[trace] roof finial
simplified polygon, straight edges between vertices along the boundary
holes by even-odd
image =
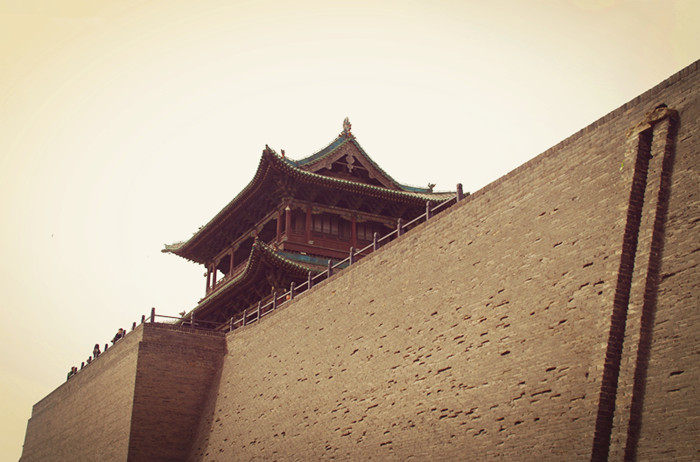
[[[346,117],[343,122],[343,130],[341,134],[341,136],[352,136],[351,129],[351,124],[348,117]]]

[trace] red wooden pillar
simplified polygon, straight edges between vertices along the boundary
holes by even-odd
[[[285,208],[285,227],[284,232],[288,240],[291,232],[291,209],[289,205],[288,204]]]
[[[306,225],[305,229],[306,237],[306,241],[308,244],[311,240],[312,218],[312,210],[309,206],[306,210]]]
[[[204,293],[208,293],[210,291],[211,283],[210,285],[211,273],[211,268],[209,267],[207,267],[206,284],[206,292]]]
[[[234,256],[235,252],[234,248],[231,248],[230,255],[230,263],[229,274],[230,276],[233,274],[234,264]]]
[[[276,239],[278,243],[281,241],[282,227],[282,221],[281,212],[279,211],[278,210],[277,217]]]
[[[351,246],[356,248],[358,247],[357,240],[357,225],[356,218],[353,214],[351,222]]]

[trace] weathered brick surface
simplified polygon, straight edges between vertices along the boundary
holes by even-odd
[[[27,429],[21,462],[35,461],[102,460],[126,460],[130,428],[138,345],[141,340],[142,330],[138,328],[106,351],[95,361],[35,405]]]
[[[697,460],[700,456],[700,367],[699,254],[700,186],[700,78],[698,62],[495,182],[255,324],[218,338],[146,326],[138,329],[97,362],[36,405],[28,426],[23,460],[173,460],[216,461],[241,460],[583,460]],[[648,114],[667,114],[649,123]]]
[[[658,290],[650,342],[637,459],[642,460],[700,460],[700,454],[700,324],[700,237],[700,125],[700,105],[698,101],[698,79],[693,86],[687,87],[676,96],[684,102],[679,105],[679,126],[668,210],[668,218],[665,226],[663,247],[660,251]]]
[[[184,460],[193,440],[202,408],[225,351],[224,337],[169,328],[158,324],[143,324],[107,351],[90,365],[35,406],[29,423],[21,461],[118,461],[122,460],[137,461]]]
[[[184,459],[194,438],[203,405],[225,352],[224,337],[189,331],[171,330],[146,324],[142,342],[139,347],[128,460],[148,462],[162,460],[175,461]]]
[[[632,395],[638,370],[642,305],[657,297],[645,391],[636,397],[643,402],[637,457],[641,460],[692,459],[698,456],[699,323],[697,305],[700,281],[697,270],[698,174],[698,65],[693,66],[474,195],[459,206],[366,259],[261,322],[231,334],[217,392],[212,394],[190,460],[313,460],[317,459],[434,460],[534,460],[590,460],[597,423],[611,460],[621,460],[628,445]],[[628,132],[661,102],[680,112],[667,216],[663,221],[661,257],[651,258],[661,184],[663,127],[655,125],[647,176],[640,180],[641,192],[631,194],[637,147]],[[623,242],[630,212],[640,219],[633,243]],[[656,295],[644,293],[654,272],[660,276]],[[629,273],[629,284],[620,281],[620,271]],[[621,266],[624,248],[630,257]],[[622,310],[614,315],[615,299]],[[612,379],[603,384],[604,370]]]

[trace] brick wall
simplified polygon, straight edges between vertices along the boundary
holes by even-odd
[[[656,221],[647,225],[650,230],[644,236],[645,253],[641,262],[645,264],[645,278],[636,279],[631,305],[639,319],[633,327],[634,350],[626,360],[635,363],[635,372],[624,378],[624,392],[630,399],[631,420],[624,455],[642,460],[700,460],[700,367],[700,295],[700,238],[700,134],[700,105],[698,101],[698,77],[679,89],[673,96],[678,102],[679,117],[675,136],[667,120],[654,126],[649,178],[647,190],[652,196],[649,201],[649,217],[655,217]],[[670,183],[668,188],[660,187],[664,182]]]
[[[158,324],[142,324],[78,374],[34,406],[32,416],[29,421],[21,462],[38,461],[124,461],[183,460],[188,451],[199,421],[201,410],[225,351],[224,336],[178,329]]]
[[[697,460],[699,456],[700,351],[699,274],[700,168],[698,121],[700,117],[698,65],[694,64],[397,240],[296,299],[260,322],[218,337],[152,325],[141,326],[79,374],[36,405],[28,425],[22,461],[41,460],[366,460],[623,460]]]
[[[230,334],[217,390],[207,405],[190,460],[292,460],[296,459],[453,460],[533,460],[622,459],[626,453],[642,459],[697,459],[700,328],[697,306],[699,288],[698,261],[698,74],[697,63],[468,198],[461,204],[311,291],[263,321]]]
[[[211,387],[213,379],[220,368],[225,346],[223,335],[211,335],[190,331],[184,331],[146,324],[143,340],[139,348],[128,461],[184,460],[194,438],[203,405]]]
[[[141,340],[143,331],[138,328],[104,352],[93,362],[34,406],[27,428],[21,462],[35,461],[100,460],[126,460],[131,422],[131,414],[134,391],[138,344]]]

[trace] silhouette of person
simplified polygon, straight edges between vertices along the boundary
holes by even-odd
[[[113,345],[115,343],[123,337],[124,337],[124,332],[123,328],[119,328],[118,331],[112,341]]]

